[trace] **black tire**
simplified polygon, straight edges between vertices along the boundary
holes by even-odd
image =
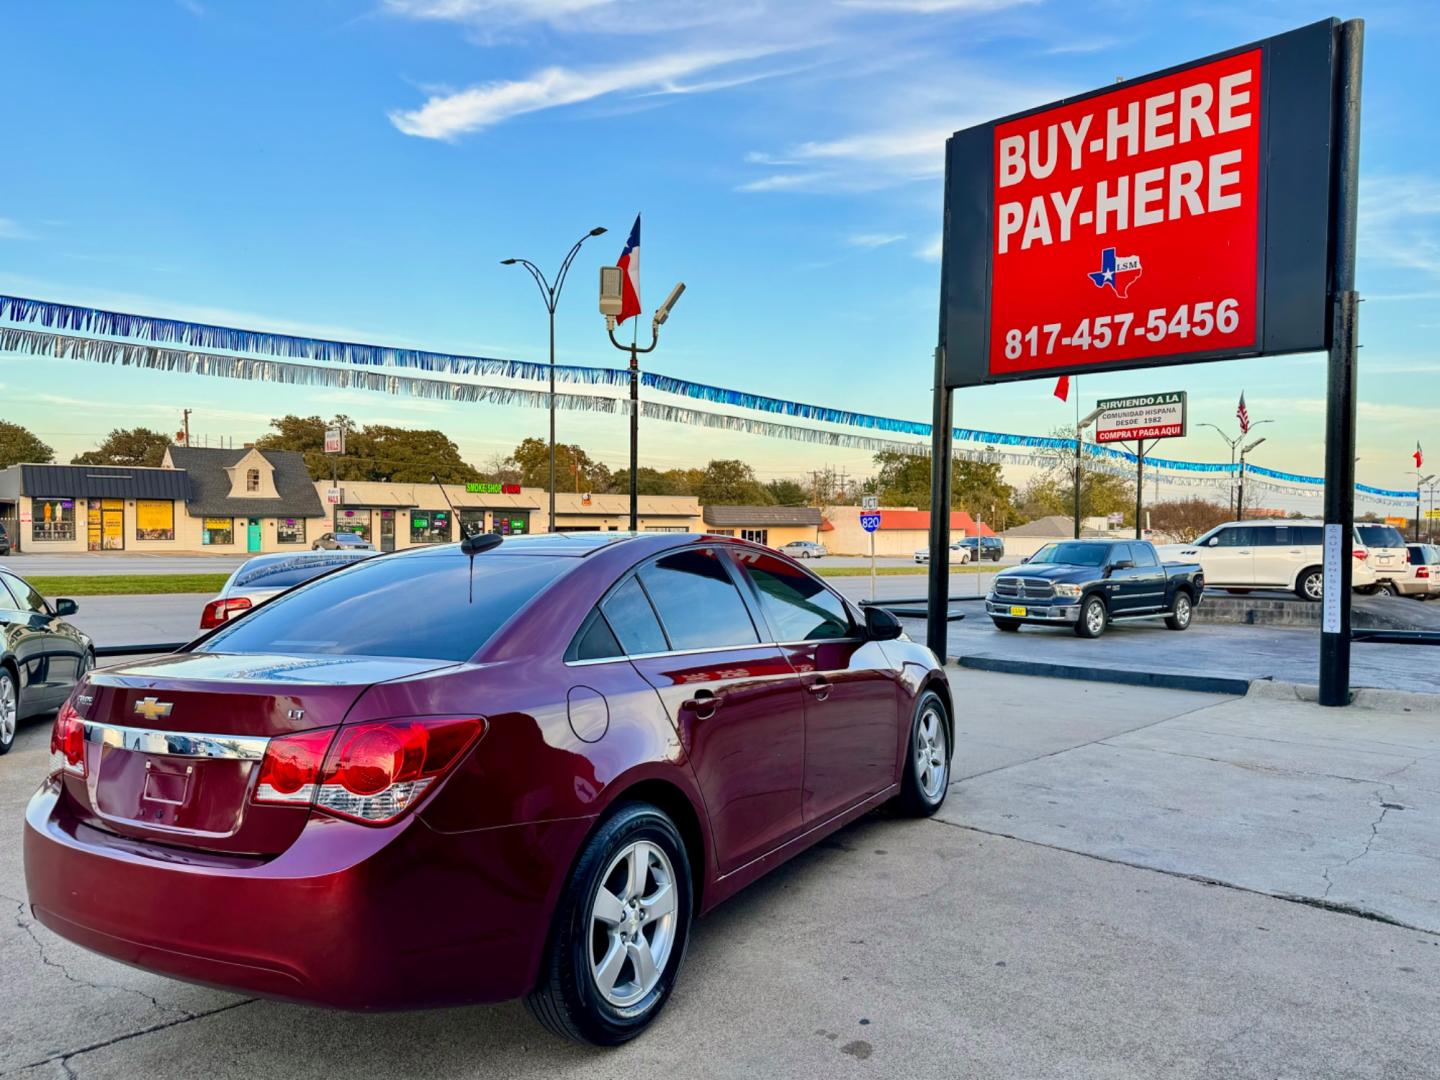
[[[0,698],[8,688],[9,699],[14,705],[14,719],[8,724],[0,715],[0,756],[8,753],[13,746],[18,730],[19,720],[23,712],[18,682],[14,674],[7,668],[0,668],[0,680],[7,684],[6,688],[0,690]]]
[[[1091,639],[1101,637],[1108,626],[1108,610],[1103,599],[1099,595],[1091,594],[1082,601],[1079,617],[1074,626],[1074,631],[1077,636]],[[1095,611],[1098,607],[1098,615]]]
[[[1168,629],[1175,631],[1183,631],[1189,628],[1193,615],[1193,603],[1189,593],[1183,589],[1178,590],[1172,604],[1170,613],[1165,617],[1165,623]]]
[[[1021,624],[1018,620],[1012,619],[992,617],[992,621],[997,629],[1003,632],[1018,632]]]
[[[1375,594],[1396,597],[1400,595],[1398,587],[1391,581],[1386,580],[1381,582],[1375,589]]]
[[[900,794],[890,803],[894,810],[901,815],[913,817],[928,817],[938,811],[945,801],[950,781],[950,768],[953,757],[953,740],[949,714],[941,697],[935,691],[925,691],[916,703],[909,730],[908,745]],[[943,744],[936,747],[935,738],[924,736],[922,726],[928,716],[934,719],[934,728]],[[920,757],[922,749],[937,751],[942,763],[936,766],[932,757],[928,763],[922,763]],[[931,787],[928,782],[921,779],[928,770],[940,769],[940,775]]]
[[[615,809],[585,844],[556,907],[538,986],[524,999],[529,1012],[550,1032],[578,1042],[609,1046],[619,1045],[637,1036],[655,1019],[667,1001],[683,962],[692,915],[692,872],[683,840],[671,819],[653,805],[630,802]],[[594,905],[606,871],[620,852],[642,840],[662,849],[675,873],[671,884],[676,891],[674,938],[658,981],[642,998],[625,1007],[615,1006],[601,994],[591,967]]]
[[[1318,603],[1323,597],[1323,569],[1317,566],[1304,569],[1297,579],[1295,590],[1296,594],[1302,599]]]

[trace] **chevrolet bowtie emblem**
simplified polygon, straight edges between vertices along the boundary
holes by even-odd
[[[152,722],[156,720],[170,716],[174,705],[169,702],[162,702],[154,697],[147,697],[134,703],[133,712]]]

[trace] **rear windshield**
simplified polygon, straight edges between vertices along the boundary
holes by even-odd
[[[268,560],[242,566],[229,586],[231,590],[287,589],[341,566],[352,565],[365,556],[339,551],[311,556],[303,556],[277,560]]]
[[[385,656],[460,661],[468,660],[506,621],[576,560],[560,557],[464,556],[456,546],[421,553],[365,560],[274,599],[221,630],[198,647],[198,651],[226,653],[264,653]]]
[[[1361,540],[1367,547],[1378,548],[1396,548],[1405,546],[1405,541],[1397,529],[1389,525],[1374,525],[1356,524],[1355,530]]]

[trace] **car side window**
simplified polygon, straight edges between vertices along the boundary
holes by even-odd
[[[23,580],[8,574],[4,576],[7,584],[17,600],[19,609],[38,614],[50,615],[50,609],[40,593]]]
[[[632,655],[665,652],[670,648],[655,611],[637,579],[633,575],[612,592],[601,605],[601,610],[622,651]]]
[[[1147,544],[1138,543],[1129,546],[1136,567],[1156,567],[1159,563],[1153,548]]]
[[[567,660],[594,660],[614,658],[624,655],[624,651],[600,610],[597,608],[592,610],[576,639]]]
[[[1113,565],[1122,561],[1129,561],[1134,562],[1134,557],[1129,544],[1115,544],[1112,547],[1108,557],[1108,562]]]
[[[678,650],[753,645],[759,642],[758,634],[736,586],[715,551],[697,549],[684,551],[663,557],[640,570],[639,577],[655,607],[673,649]]]
[[[1218,534],[1219,546],[1224,547],[1248,547],[1254,545],[1254,529],[1247,527],[1234,527],[1224,529]]]
[[[847,637],[852,631],[849,615],[839,597],[810,575],[772,556],[746,551],[737,554],[737,559],[759,592],[763,611],[776,632],[778,640],[788,642],[831,639]]]
[[[20,602],[19,598],[8,588],[7,579],[8,575],[0,574],[0,607],[11,608],[17,610],[23,610],[23,606]]]

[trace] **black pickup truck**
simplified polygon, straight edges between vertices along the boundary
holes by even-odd
[[[1103,633],[1111,621],[1162,618],[1171,630],[1186,630],[1204,591],[1203,571],[1197,563],[1161,562],[1149,541],[1069,540],[1048,544],[1022,565],[998,573],[986,600],[986,609],[998,630],[1015,632],[1024,623],[1043,625],[1069,624],[1080,637],[1095,638]]]

